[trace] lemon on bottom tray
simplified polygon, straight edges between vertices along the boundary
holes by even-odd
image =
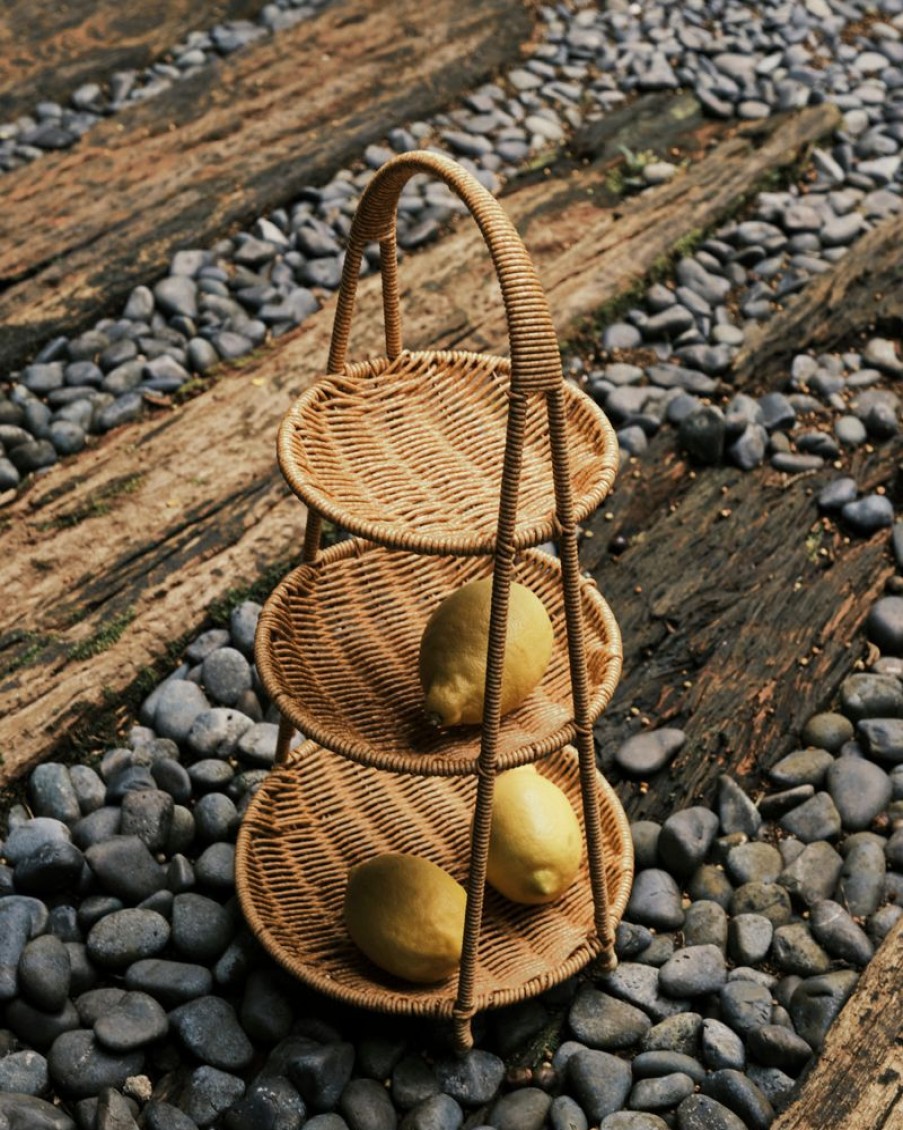
[[[576,814],[567,796],[551,781],[537,772],[533,764],[500,773],[495,784],[487,872],[487,880],[500,893],[512,901],[536,905],[552,902],[564,893],[579,872],[582,855],[582,837]]]
[[[466,890],[439,866],[419,856],[401,853],[384,853],[355,866],[350,870],[344,903],[344,917],[351,938],[367,957],[385,971],[411,982],[428,983],[443,980],[456,970],[461,959],[466,901]]]

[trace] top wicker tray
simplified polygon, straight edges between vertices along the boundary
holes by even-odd
[[[337,525],[370,541],[424,553],[491,554],[496,548],[500,487],[508,417],[510,362],[505,358],[466,352],[403,352],[392,360],[385,358],[345,366],[343,373],[324,377],[294,403],[281,425],[277,447],[281,469],[291,488],[306,504]],[[611,488],[618,466],[618,444],[610,423],[589,397],[565,382],[564,389],[575,522],[583,521],[602,501]],[[558,535],[547,412],[544,396],[532,396],[527,403],[522,469],[513,544],[516,549],[540,545]]]

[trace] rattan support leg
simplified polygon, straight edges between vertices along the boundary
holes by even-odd
[[[307,518],[302,556],[303,562],[310,562],[314,561],[319,550],[322,530],[322,516],[315,510],[309,507]]]
[[[523,448],[527,404],[524,394],[512,390],[509,402],[509,422],[503,466],[499,511],[498,544],[495,556],[487,650],[483,716],[476,802],[471,839],[471,858],[468,878],[464,936],[457,998],[454,1011],[456,1039],[468,1041],[458,1050],[466,1050],[471,1046],[470,1019],[474,1011],[474,985],[484,902],[501,713],[501,699],[510,592],[515,554],[513,539]]]
[[[596,780],[595,750],[589,706],[589,693],[582,605],[580,593],[581,581],[566,434],[566,416],[562,389],[558,388],[546,394],[557,511],[560,525],[559,552],[561,559],[575,723],[577,728],[576,745],[578,750],[589,868],[594,907],[594,922],[602,948],[601,960],[608,969],[615,968],[614,935],[610,919],[605,872],[604,850]]]
[[[277,742],[275,759],[274,764],[280,765],[285,763],[289,755],[292,737],[294,732],[294,728],[291,723],[284,715],[280,714],[277,737]]]

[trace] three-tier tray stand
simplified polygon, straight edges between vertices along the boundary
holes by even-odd
[[[617,623],[591,580],[580,575],[576,528],[608,494],[618,466],[618,444],[608,421],[588,396],[565,382],[548,304],[526,250],[500,204],[462,166],[430,151],[394,157],[374,175],[362,197],[350,234],[326,374],[293,404],[279,429],[278,452],[282,473],[309,510],[302,563],[276,587],[261,614],[255,650],[259,674],[281,717],[276,764],[245,813],[237,845],[237,887],[244,914],[264,947],[299,979],[347,1003],[390,1012],[449,1019],[458,1050],[470,1048],[473,1013],[528,998],[572,975],[594,958],[602,970],[614,967],[614,929],[627,904],[634,865],[629,827],[615,794],[596,768],[592,725],[612,695],[620,673],[621,649]],[[466,202],[488,246],[503,295],[511,359],[470,352],[408,351],[402,348],[396,245],[396,210],[402,188],[412,175],[438,176]],[[344,892],[350,867],[386,850],[428,857],[465,885],[467,892],[463,953],[458,977],[424,987],[396,980],[373,966],[353,945],[341,920]],[[495,775],[531,762],[566,792],[579,815],[587,849],[580,874],[559,901],[531,908],[509,902],[485,885]],[[468,581],[493,576],[483,726],[437,729],[427,720],[418,675],[419,642],[428,618],[445,597]],[[500,690],[511,580],[533,589],[550,613],[555,636],[554,652],[540,685],[519,708],[500,718]],[[358,363],[345,361],[352,311],[364,248],[379,242],[387,356]],[[324,517],[354,536],[320,551]],[[308,740],[290,750],[294,728]],[[537,548],[552,539],[558,557]]]

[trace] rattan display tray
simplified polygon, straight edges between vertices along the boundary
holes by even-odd
[[[276,769],[265,779],[243,818],[235,862],[241,906],[256,937],[287,969],[322,991],[362,1007],[451,1018],[456,1049],[471,1048],[474,1012],[529,997],[571,975],[596,956],[599,971],[615,967],[615,927],[627,904],[632,876],[632,846],[625,814],[597,769],[592,724],[613,694],[621,666],[620,636],[611,611],[579,566],[578,526],[611,489],[620,459],[611,424],[591,399],[564,379],[551,310],[526,249],[500,204],[470,173],[442,154],[426,151],[397,155],[373,173],[352,220],[325,375],[291,407],[278,435],[279,463],[290,486],[308,506],[302,562],[275,590],[260,618],[256,649],[257,670],[280,716]],[[396,237],[397,206],[404,184],[421,173],[438,176],[464,200],[487,245],[504,306],[511,358],[457,351],[410,352],[403,347]],[[343,930],[341,909],[349,867],[389,850],[429,857],[467,885],[459,975],[431,989],[390,980],[367,962]],[[581,876],[555,905],[533,909],[508,903],[486,886],[495,776],[503,770],[545,756],[540,769],[564,789],[581,818],[586,855]],[[418,675],[420,639],[429,617],[446,597],[472,579],[492,575],[482,725],[441,731],[428,725]],[[510,591],[514,579],[532,588],[552,616],[554,654],[539,687],[516,710],[502,717],[502,690]],[[348,347],[358,281],[365,251],[379,244],[386,356],[349,362]],[[321,553],[324,518],[356,536]],[[312,740],[290,753],[293,726]],[[536,548],[554,540],[558,559]]]
[[[392,978],[370,963],[352,943],[341,919],[348,868],[386,850],[408,852],[429,858],[464,884],[467,877],[475,786],[474,778],[445,779],[383,773],[332,756],[312,742],[306,742],[264,780],[244,816],[237,842],[237,887],[242,909],[260,943],[283,967],[314,988],[354,1005],[402,1014],[452,1017],[457,988],[456,976],[434,986],[418,986]],[[593,901],[585,857],[579,876],[560,900],[543,908],[512,904],[490,889],[487,893],[477,955],[474,1005],[478,1009],[493,1008],[527,998],[568,978],[600,952],[601,944],[594,923]],[[632,876],[633,855],[629,824],[614,791],[597,773],[610,918],[616,924],[627,906]],[[583,824],[579,770],[575,751],[568,749],[537,767],[566,792]]]
[[[392,361],[386,358],[346,365],[342,374],[323,377],[294,403],[280,427],[277,452],[284,476],[297,495],[323,517],[361,537],[423,553],[489,554],[495,549],[499,512],[500,479],[506,436],[511,363],[505,358],[465,352],[403,352]],[[571,384],[563,383],[575,521],[581,522],[599,505],[612,486],[618,466],[618,444],[611,425],[592,399]],[[522,467],[513,546],[537,546],[557,535],[547,410],[543,397],[532,397],[527,404]]]
[[[492,574],[491,558],[417,556],[354,539],[338,544],[289,574],[268,598],[258,626],[256,651],[259,677],[281,714],[306,736],[354,761],[385,769],[446,776],[476,772],[480,750],[480,726],[438,729],[427,720],[418,675],[419,642],[428,618],[445,597],[469,581]],[[561,571],[559,561],[543,551],[529,550],[518,556],[512,577],[535,592],[550,614],[555,635],[554,653],[541,683],[519,708],[501,719],[497,763],[499,771],[538,758],[575,739],[575,729]],[[594,719],[604,709],[617,684],[621,667],[620,635],[614,617],[592,581],[584,580],[581,587],[591,715]]]

